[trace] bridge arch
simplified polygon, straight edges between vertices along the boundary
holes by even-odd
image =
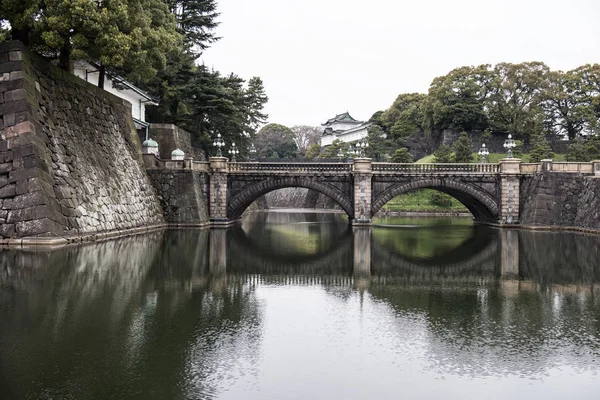
[[[230,199],[227,209],[227,217],[230,219],[239,219],[248,206],[261,196],[274,190],[290,187],[300,187],[314,190],[325,195],[334,201],[345,211],[349,218],[353,218],[354,212],[353,204],[351,199],[341,191],[332,185],[319,182],[309,178],[303,177],[275,177],[263,180],[253,184],[245,188]]]
[[[486,192],[470,184],[453,179],[443,178],[423,178],[407,183],[402,183],[396,184],[388,188],[373,200],[371,212],[372,217],[390,200],[399,195],[416,189],[420,189],[424,188],[433,189],[446,193],[455,198],[465,206],[471,213],[476,221],[487,222],[497,222],[499,218],[500,212],[498,202]]]

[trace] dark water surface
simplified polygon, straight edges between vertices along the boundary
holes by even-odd
[[[226,230],[186,230],[159,232],[115,241],[51,251],[0,251],[0,399],[505,399],[600,399],[600,237],[561,233],[502,230],[472,225],[468,219],[381,219],[370,229],[351,229],[342,214],[273,212],[252,214],[239,226]]]

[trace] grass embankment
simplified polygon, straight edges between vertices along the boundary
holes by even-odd
[[[468,210],[457,200],[448,196],[451,203],[448,208],[432,204],[432,199],[437,190],[427,189],[419,189],[397,196],[388,202],[383,208],[389,211],[403,211],[426,212],[468,212]]]
[[[420,189],[400,195],[389,201],[382,209],[392,211],[439,212],[468,212],[468,210],[457,200],[447,195],[449,201],[446,207],[435,204],[434,196],[437,191],[428,189]],[[506,158],[506,153],[490,153],[487,159],[489,163],[498,163],[501,159]],[[434,155],[432,154],[419,159],[416,163],[434,163]],[[563,154],[555,154],[554,161],[565,161],[565,155]],[[529,154],[523,154],[518,157],[524,163],[529,162]],[[479,160],[479,156],[474,152],[473,160]]]

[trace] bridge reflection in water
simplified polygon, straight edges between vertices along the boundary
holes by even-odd
[[[519,262],[519,237],[516,231],[494,229],[482,226],[465,226],[463,241],[456,247],[428,257],[415,257],[401,252],[380,241],[373,231],[386,229],[392,235],[399,235],[403,227],[349,227],[342,223],[327,222],[327,214],[301,213],[293,215],[293,224],[288,213],[255,213],[243,225],[226,230],[214,229],[210,231],[211,257],[207,262],[210,268],[217,269],[220,276],[227,274],[244,279],[259,279],[263,282],[283,282],[313,284],[317,281],[327,284],[332,282],[365,289],[372,283],[377,284],[442,280],[447,281],[455,280],[466,282],[470,280],[474,282],[495,281],[498,277],[509,278],[518,278]],[[420,230],[430,230],[444,235],[444,226],[421,226]],[[311,242],[311,230],[318,243]],[[266,233],[258,234],[257,229],[264,230],[267,226]]]
[[[151,392],[154,398],[215,398],[226,389],[245,398],[266,398],[276,391],[253,391],[252,387],[236,392],[235,385],[261,375],[267,349],[279,349],[276,341],[302,349],[314,342],[319,350],[339,362],[325,374],[332,385],[352,376],[366,386],[383,375],[394,376],[383,385],[367,386],[379,398],[387,397],[382,388],[389,386],[418,398],[426,389],[447,390],[460,386],[463,398],[475,398],[477,385],[444,386],[440,377],[501,378],[514,374],[541,379],[557,368],[598,372],[600,333],[597,316],[600,304],[596,283],[600,282],[600,238],[580,235],[503,230],[465,224],[359,228],[349,228],[342,214],[254,213],[242,225],[228,229],[167,231],[56,251],[0,251],[0,321],[11,321],[0,325],[0,398],[128,398]],[[331,361],[309,351],[311,360],[302,365],[297,354],[292,368],[279,359],[277,370],[302,369],[316,374]],[[303,341],[275,335],[300,321],[309,325],[299,329],[314,335]],[[452,238],[447,244],[422,247],[409,239],[419,236]],[[361,349],[359,356],[377,364],[377,371],[362,370],[356,377],[356,360],[350,356]],[[404,387],[396,376],[409,376],[424,384]],[[373,345],[355,342],[363,333],[363,328]],[[495,385],[496,398],[511,397]],[[422,376],[411,375],[416,369]]]

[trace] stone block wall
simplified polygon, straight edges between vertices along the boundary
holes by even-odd
[[[160,158],[165,159],[170,159],[172,151],[178,148],[184,152],[186,157],[191,157],[198,161],[205,161],[206,157],[202,151],[193,147],[191,141],[191,137],[190,133],[172,124],[159,124],[151,123],[149,129],[149,137],[156,141],[159,145]]]
[[[543,172],[531,176],[523,177],[521,181],[520,206],[521,212],[520,221],[523,226],[542,226],[573,227],[596,230],[600,229],[600,201],[598,197],[600,193],[600,178],[570,173]]]
[[[30,52],[19,42],[7,42],[0,45],[0,238],[18,238],[32,236],[51,236],[74,235],[139,227],[163,222],[161,207],[144,169],[139,141],[131,115],[129,103],[53,66]]]
[[[198,225],[206,224],[209,220],[208,207],[206,201],[208,197],[208,183],[209,179],[208,174],[196,171],[186,170],[172,170],[150,169],[148,174],[158,194],[166,222],[175,224]]]

